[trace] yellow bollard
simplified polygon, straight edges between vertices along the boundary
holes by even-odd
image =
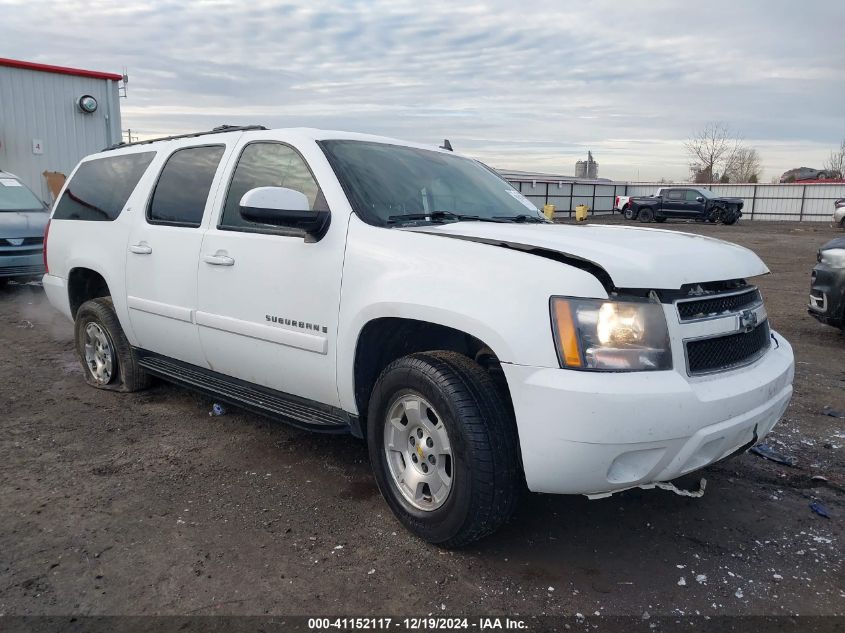
[[[555,206],[552,204],[545,204],[543,208],[543,213],[547,219],[554,221]]]
[[[577,205],[575,211],[575,215],[576,221],[581,222],[586,220],[588,216],[589,208],[587,205],[581,204],[582,205]]]

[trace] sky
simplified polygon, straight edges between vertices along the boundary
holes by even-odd
[[[643,0],[438,2],[401,0],[270,2],[64,0],[60,2],[0,0],[0,56],[112,72],[128,71],[128,98],[122,101],[123,126],[142,138],[206,129],[222,124],[261,124],[271,127],[314,127],[371,133],[436,144],[449,137],[454,149],[499,168],[573,175],[575,162],[592,149],[601,177],[625,180],[680,179],[690,174],[683,141],[710,122],[721,121],[761,154],[764,182],[797,165],[819,167],[845,136],[845,1],[821,0],[806,5],[792,0],[710,0],[706,2]]]

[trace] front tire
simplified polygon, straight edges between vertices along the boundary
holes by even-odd
[[[623,214],[625,219],[630,221],[631,220],[635,219],[634,213],[629,202],[629,204],[625,206]]]
[[[454,352],[434,351],[406,356],[392,363],[383,371],[374,388],[369,404],[367,433],[369,453],[377,484],[391,510],[407,529],[428,542],[449,548],[465,546],[496,531],[513,513],[521,488],[517,434],[510,410],[487,371],[468,358]]]
[[[86,382],[95,388],[129,392],[137,391],[149,386],[149,377],[138,364],[137,355],[127,340],[117,317],[110,296],[87,301],[80,306],[77,312],[75,322],[75,335],[76,351],[82,365]]]
[[[658,223],[663,223],[666,221],[666,217],[656,217],[655,216],[654,221]]]

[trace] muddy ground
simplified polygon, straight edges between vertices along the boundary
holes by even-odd
[[[703,499],[682,498],[666,491],[631,491],[596,502],[577,497],[529,495],[512,521],[494,536],[464,551],[441,551],[410,536],[391,516],[372,481],[364,445],[353,438],[312,435],[254,415],[234,411],[222,417],[209,417],[210,400],[162,383],[139,394],[119,394],[87,388],[73,352],[71,324],[51,309],[38,285],[11,285],[0,293],[0,614],[536,614],[845,614],[842,541],[845,518],[845,421],[825,415],[826,407],[845,411],[845,336],[806,315],[808,280],[818,246],[837,234],[827,226],[746,222],[734,227],[673,224],[664,226],[732,239],[757,251],[774,273],[760,281],[773,325],[793,343],[797,357],[795,397],[769,442],[799,460],[793,469],[748,454],[704,470],[708,487]],[[823,503],[831,518],[812,513],[811,501]]]

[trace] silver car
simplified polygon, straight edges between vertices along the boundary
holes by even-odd
[[[43,202],[13,174],[0,171],[0,287],[11,279],[26,280],[39,277],[44,273],[43,254],[43,239],[45,228],[49,218],[49,207]]]
[[[834,226],[838,226],[845,230],[845,198],[841,198],[836,200],[834,204],[835,206],[833,218],[833,222]]]

